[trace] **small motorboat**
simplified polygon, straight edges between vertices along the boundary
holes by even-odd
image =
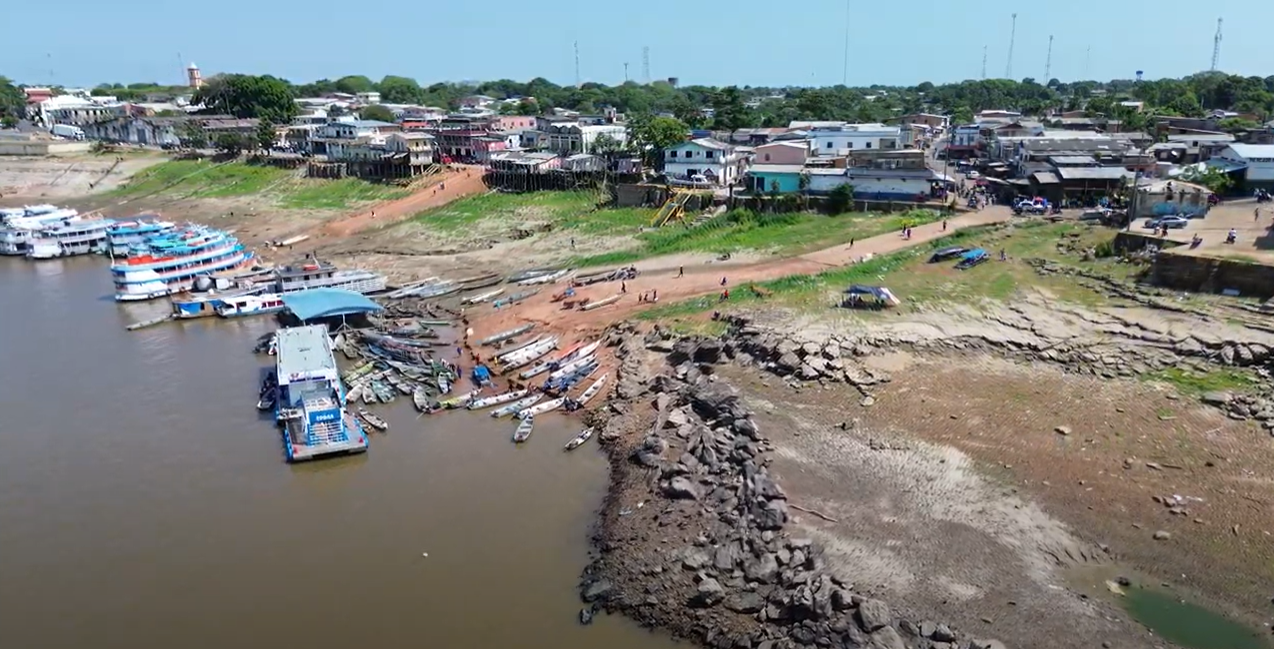
[[[565,451],[570,451],[574,450],[589,440],[593,436],[595,428],[590,427],[583,430],[576,436],[566,443],[564,447]]]
[[[418,386],[414,391],[412,395],[414,407],[419,411],[424,412],[430,410],[430,398],[428,393],[423,386]]]
[[[272,387],[266,389],[261,395],[255,407],[260,411],[267,411],[273,409],[277,401],[277,389]]]
[[[446,373],[440,373],[437,377],[437,384],[440,394],[446,394],[450,392],[452,385],[450,378]]]
[[[597,379],[588,387],[577,401],[577,402],[581,407],[597,395],[603,387],[608,377],[608,374],[604,374]]]
[[[382,431],[386,431],[389,427],[388,423],[378,416],[363,408],[359,408],[357,412],[359,418],[375,429]]]
[[[492,417],[501,417],[519,412],[531,406],[543,398],[543,394],[538,393],[526,397],[507,405],[501,407],[495,410],[490,413]]]
[[[525,420],[561,407],[567,400],[563,397],[552,399],[524,409],[517,412],[516,417]]]
[[[490,407],[525,397],[529,391],[525,389],[520,389],[474,400],[469,403],[467,408],[471,410],[476,410]]]
[[[453,396],[447,399],[440,401],[438,405],[442,408],[449,409],[455,409],[467,405],[469,402],[479,391],[473,390]]]
[[[530,436],[533,430],[534,422],[534,416],[527,416],[519,423],[513,435],[513,442],[518,443],[525,442]]]

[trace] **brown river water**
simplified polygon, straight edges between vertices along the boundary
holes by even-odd
[[[562,416],[545,416],[526,446],[511,445],[512,423],[466,412],[419,419],[407,401],[379,411],[392,424],[389,434],[375,434],[367,455],[300,465],[284,464],[279,433],[253,409],[259,369],[271,360],[251,354],[254,339],[275,326],[269,317],[229,321],[192,321],[127,333],[124,325],[163,313],[164,304],[116,305],[103,259],[89,258],[41,262],[0,258],[0,646],[22,649],[177,647],[188,649],[279,646],[330,647],[553,647],[557,649],[670,649],[681,645],[621,618],[600,615],[591,627],[578,626],[577,578],[587,559],[587,535],[606,486],[606,465],[594,442],[569,455],[560,449],[579,424]]]

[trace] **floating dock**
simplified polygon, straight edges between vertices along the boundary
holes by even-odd
[[[344,409],[344,393],[326,326],[315,325],[278,330],[276,366],[279,393],[277,416],[282,429],[286,457],[289,462],[299,462],[334,456],[367,452],[369,439],[355,417]]]

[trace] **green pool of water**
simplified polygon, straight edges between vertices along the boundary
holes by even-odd
[[[1178,645],[1192,649],[1269,649],[1270,646],[1260,633],[1210,610],[1193,604],[1181,602],[1170,594],[1149,589],[1131,588],[1121,602],[1131,616],[1161,637]]]

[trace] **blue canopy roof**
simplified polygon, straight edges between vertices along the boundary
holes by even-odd
[[[987,254],[983,249],[979,248],[974,249],[970,250],[962,255],[962,259],[968,260],[971,259],[975,259],[984,256]]]
[[[295,316],[303,321],[308,321],[312,319],[381,311],[383,307],[366,297],[356,292],[341,289],[319,288],[283,294],[282,299],[285,305]]]

